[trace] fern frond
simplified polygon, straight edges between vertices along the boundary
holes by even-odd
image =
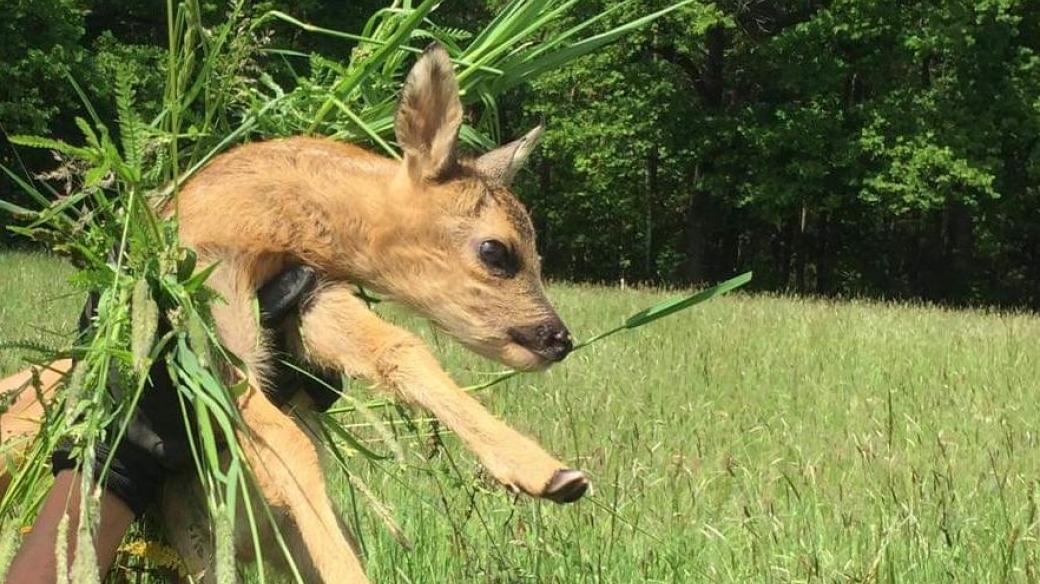
[[[473,34],[469,31],[459,28],[442,26],[435,23],[429,23],[430,28],[436,32],[441,38],[450,38],[457,41],[462,41],[467,40],[473,37]]]
[[[119,129],[123,151],[123,160],[135,175],[139,176],[141,172],[140,166],[143,155],[143,141],[141,123],[134,109],[135,92],[133,87],[134,79],[131,73],[124,67],[120,67],[117,71],[115,92]]]
[[[88,149],[74,146],[60,140],[38,136],[26,135],[13,135],[9,137],[9,141],[14,144],[35,148],[51,150],[70,156],[82,158],[89,158],[91,153]]]
[[[84,135],[87,144],[95,149],[100,150],[101,146],[99,141],[97,135],[86,120],[81,117],[77,116],[75,118],[75,123]]]

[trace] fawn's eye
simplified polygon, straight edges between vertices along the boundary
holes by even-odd
[[[479,259],[494,275],[502,277],[513,277],[519,270],[519,261],[515,254],[503,243],[497,240],[486,240],[480,243],[478,251]]]

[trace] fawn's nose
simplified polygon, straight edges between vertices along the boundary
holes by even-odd
[[[569,332],[561,323],[560,328],[550,331],[545,340],[543,356],[554,362],[562,361],[573,349],[573,343]]]
[[[573,349],[573,343],[569,331],[560,319],[556,317],[547,321],[531,326],[510,328],[509,333],[511,338],[517,343],[549,361],[554,362],[562,361]]]

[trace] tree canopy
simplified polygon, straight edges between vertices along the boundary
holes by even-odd
[[[498,106],[501,139],[507,140],[543,120],[548,127],[541,150],[518,188],[534,214],[548,277],[580,280],[691,283],[720,280],[747,268],[756,270],[756,287],[810,293],[922,298],[942,302],[1040,306],[1040,149],[1040,5],[1022,0],[959,0],[938,4],[897,1],[697,1],[567,67],[513,90]],[[139,103],[157,102],[163,76],[164,16],[152,3],[103,0],[8,0],[0,32],[0,123],[7,134],[51,132],[56,138],[78,134],[72,119],[84,108],[68,78],[73,78],[97,106],[114,108],[115,64],[134,68]],[[352,43],[272,21],[264,43],[269,50],[257,68],[285,87],[299,82],[305,71],[345,60],[356,47]],[[301,20],[329,28],[357,32],[381,3],[307,1],[258,3],[253,10],[280,9]],[[660,0],[587,0],[579,4],[574,19],[600,15],[603,28],[665,6]],[[445,2],[437,11],[437,23],[459,29],[458,43],[494,16],[498,1],[479,4]],[[54,165],[52,159],[2,143],[1,162],[13,169],[40,174]],[[204,10],[213,19],[221,18],[222,3],[210,2]],[[473,120],[485,113],[473,102]]]

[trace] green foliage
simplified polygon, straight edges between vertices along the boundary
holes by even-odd
[[[215,337],[207,308],[214,295],[203,285],[209,269],[195,273],[195,254],[178,247],[176,219],[160,219],[162,195],[184,177],[180,166],[210,155],[231,121],[224,111],[244,79],[235,73],[250,58],[255,42],[238,34],[243,24],[240,5],[232,5],[226,21],[214,29],[202,29],[199,6],[188,2],[170,10],[170,58],[161,110],[149,123],[143,121],[136,104],[133,68],[119,67],[114,82],[116,132],[109,130],[77,82],[68,79],[91,119],[75,118],[83,145],[73,146],[58,140],[28,136],[10,136],[12,143],[51,150],[59,159],[67,193],[57,197],[44,182],[39,188],[5,167],[8,174],[36,204],[37,211],[13,206],[30,221],[10,229],[69,256],[80,269],[74,280],[97,295],[97,312],[89,334],[51,357],[66,355],[78,360],[62,389],[46,402],[46,419],[0,501],[0,515],[5,523],[28,524],[43,485],[48,454],[60,443],[68,443],[72,456],[82,459],[81,500],[95,501],[95,477],[106,475],[111,459],[94,461],[93,453],[100,440],[118,444],[125,433],[153,365],[168,368],[183,409],[192,408],[197,426],[190,449],[206,491],[208,509],[218,533],[234,521],[235,502],[249,499],[250,469],[245,465],[234,429],[239,423],[233,392],[212,371],[240,365],[235,357],[224,352]],[[71,572],[75,581],[98,580],[92,546],[78,546]],[[217,577],[223,581],[234,581],[236,569],[228,546],[217,546]],[[84,504],[78,519],[82,542],[98,521],[96,505]],[[155,333],[160,312],[169,321],[171,330],[156,339]],[[229,460],[218,459],[218,445],[224,445]],[[182,123],[193,129],[184,137]],[[16,395],[34,387],[13,389]]]
[[[3,65],[3,82],[0,86],[0,119],[6,132],[44,132],[59,111],[72,105],[75,98],[64,77],[86,59],[85,50],[79,42],[84,33],[83,13],[78,3],[73,0],[16,0],[4,4],[4,17],[0,23],[0,61]]]
[[[572,68],[542,78],[517,106],[527,120],[549,120],[543,159],[524,193],[537,209],[550,272],[574,278],[680,280],[716,279],[743,267],[755,267],[759,286],[825,293],[879,293],[961,301],[1009,301],[1036,304],[1040,291],[1023,276],[1034,273],[1036,198],[1040,38],[1036,3],[1010,1],[997,3],[957,2],[946,5],[838,2],[694,3]],[[1008,225],[1029,241],[1027,253],[1012,242]],[[616,4],[602,1],[585,7],[591,14]],[[650,11],[657,3],[644,0],[627,9]]]
[[[211,113],[252,121],[233,139],[315,132],[360,141],[392,154],[393,92],[412,54],[436,37],[458,62],[470,114],[463,142],[478,150],[521,134],[534,124],[546,120],[545,149],[524,181],[523,195],[535,211],[549,276],[591,280],[714,281],[746,268],[757,269],[759,287],[829,294],[879,294],[961,302],[1040,303],[1040,206],[1037,201],[1040,74],[1040,13],[1035,3],[1017,0],[955,2],[941,6],[892,2],[690,2],[636,31],[623,26],[669,6],[664,0],[600,0],[568,4],[533,2],[503,12],[503,2],[441,3],[420,21],[405,24],[406,13],[374,0],[346,4],[310,0],[296,4],[271,0],[251,5],[256,19],[228,40],[252,54],[218,71],[241,80],[236,99]],[[4,62],[15,63],[0,90],[0,120],[9,134],[38,134],[46,127],[66,142],[77,134],[74,116],[89,117],[61,77],[71,70],[107,120],[114,116],[116,70],[126,68],[134,80],[142,120],[158,115],[165,78],[163,16],[145,1],[92,0],[81,3],[29,0],[16,4],[0,41]],[[225,17],[226,6],[209,1],[199,7],[201,21],[211,26]],[[402,51],[377,55],[387,38],[411,28]],[[54,164],[48,156],[22,153],[30,172],[43,172]],[[9,147],[0,153],[6,166],[20,168]],[[376,75],[361,84],[356,73],[368,65]],[[181,127],[187,134],[203,126],[196,120]],[[474,32],[494,19],[494,33]],[[44,26],[35,15],[56,14]],[[530,88],[517,81],[538,74]],[[5,197],[23,207],[28,199]]]

